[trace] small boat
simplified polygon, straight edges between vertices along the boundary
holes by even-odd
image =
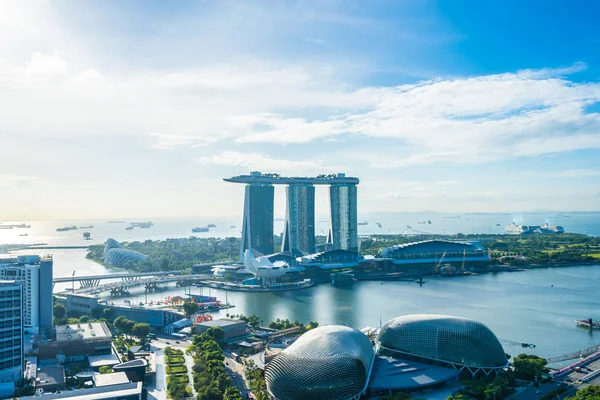
[[[193,228],[192,231],[193,233],[208,232],[209,230],[209,228],[207,227],[195,227],[197,228]]]
[[[215,228],[218,226],[215,224],[211,224],[213,223],[209,224],[206,226],[209,228]]]
[[[363,222],[358,222],[358,225],[361,226],[365,226],[369,224],[367,221],[361,221]]]
[[[534,348],[536,347],[535,344],[527,343],[523,342],[522,344],[521,342],[521,346],[525,348]]]
[[[231,229],[235,229],[236,226],[235,225],[231,225],[230,228]]]
[[[499,226],[502,226],[498,223],[494,225],[498,227]]]
[[[92,225],[88,225],[90,226],[81,226],[78,228],[83,229],[91,229],[95,227]]]
[[[431,220],[427,220],[427,224],[431,224],[432,223]]]
[[[66,227],[58,228],[57,227],[56,231],[60,232],[72,230],[76,230],[79,229],[75,226],[64,226]]]
[[[26,233],[25,234],[21,234],[18,236],[28,236],[28,234]]]
[[[377,222],[376,224],[378,228],[382,228],[382,227],[381,223]]]
[[[133,230],[133,226],[129,226],[124,229],[128,230]]]

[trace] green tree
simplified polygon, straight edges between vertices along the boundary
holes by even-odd
[[[114,320],[113,325],[117,330],[118,332],[123,333],[124,333],[124,324],[127,319],[125,316],[119,316]]]
[[[189,318],[192,315],[198,310],[198,304],[194,302],[184,302],[183,307],[184,314]]]
[[[217,326],[213,326],[206,331],[206,334],[211,337],[217,342],[223,342],[225,333],[223,329]]]
[[[123,333],[124,333],[129,336],[131,336],[133,333],[133,329],[135,325],[135,321],[130,321],[132,320],[125,319],[125,320],[122,325],[123,329]]]
[[[54,318],[61,319],[66,317],[67,313],[66,307],[62,304],[60,303],[56,303],[53,308],[53,312]]]
[[[143,342],[151,331],[150,325],[147,323],[136,323],[132,328],[131,334],[136,337]]]
[[[532,381],[539,377],[542,372],[544,372],[547,361],[546,359],[533,355],[523,354],[519,354],[517,357],[513,358],[512,364],[514,369],[514,374],[517,379]]]
[[[228,387],[224,394],[223,399],[224,400],[242,400],[242,397],[241,397],[237,388],[230,386],[232,387]]]
[[[102,365],[99,369],[100,374],[107,374],[112,373],[112,367],[107,365],[103,366]]]
[[[569,397],[568,400],[600,400],[600,386],[596,385],[591,385],[576,392],[575,396]]]
[[[223,398],[223,394],[217,387],[213,386],[205,386],[207,387],[203,387],[198,391],[197,400],[222,400]]]
[[[90,318],[86,315],[84,315],[80,317],[79,320],[80,323],[85,323],[89,322]]]

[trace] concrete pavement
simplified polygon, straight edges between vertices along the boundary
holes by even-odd
[[[187,385],[191,388],[194,400],[197,396],[197,394],[194,387],[193,382],[193,372],[194,360],[192,356],[188,355],[184,355],[185,364],[187,368],[187,373],[189,380],[189,385]]]

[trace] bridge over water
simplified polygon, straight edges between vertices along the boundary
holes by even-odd
[[[600,345],[596,345],[591,347],[575,352],[558,356],[556,357],[552,357],[547,359],[548,363],[554,363],[569,360],[583,358],[600,351]]]
[[[206,280],[206,275],[200,275],[196,274],[188,275],[177,274],[165,275],[164,274],[160,276],[148,277],[147,278],[141,277],[99,285],[89,286],[83,286],[73,291],[76,294],[98,294],[104,292],[111,292],[111,294],[121,294],[131,288],[142,286],[149,290],[156,290],[160,285],[175,282],[180,286],[186,286],[194,282]]]
[[[177,272],[171,271],[165,272],[148,272],[117,274],[94,275],[84,276],[58,277],[53,279],[53,284],[60,283],[67,283],[78,282],[81,287],[92,287],[99,286],[101,280],[116,279],[120,279],[123,281],[130,281],[139,279],[143,277],[154,277],[177,274]]]

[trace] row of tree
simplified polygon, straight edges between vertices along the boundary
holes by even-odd
[[[231,383],[231,379],[225,372],[224,357],[224,353],[218,342],[222,341],[224,336],[224,331],[218,327],[211,327],[207,332],[195,336],[187,351],[190,354],[194,357],[193,377],[194,381],[193,384],[197,394],[197,400],[242,400],[239,392]]]

